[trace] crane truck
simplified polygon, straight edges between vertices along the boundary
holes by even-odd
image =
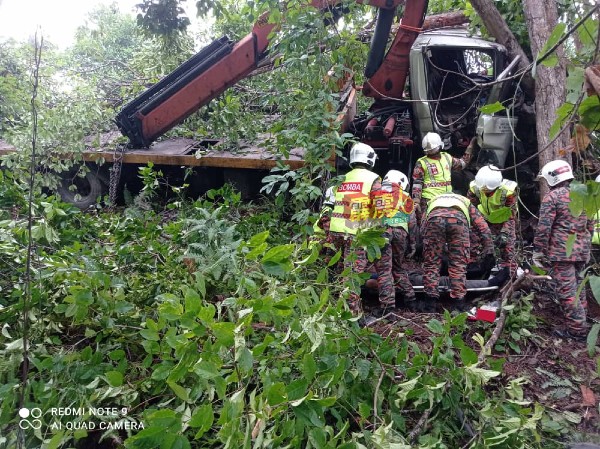
[[[392,167],[410,173],[417,158],[421,156],[421,136],[430,131],[438,132],[445,141],[445,150],[459,156],[473,136],[478,136],[480,162],[503,166],[510,148],[515,120],[506,112],[483,114],[480,108],[487,104],[501,103],[514,96],[514,87],[506,79],[515,64],[508,61],[505,48],[500,45],[468,34],[465,29],[444,28],[422,31],[429,0],[369,0],[368,4],[377,8],[377,19],[365,68],[365,83],[357,87],[351,80],[341,88],[338,120],[342,132],[351,132],[356,139],[372,146],[379,155],[377,169],[383,173]],[[248,35],[235,43],[226,37],[215,40],[157,83],[127,103],[117,115],[115,121],[121,133],[130,142],[125,146],[89,145],[83,153],[83,160],[90,168],[84,178],[67,176],[59,192],[63,199],[82,208],[92,205],[112,187],[116,190],[125,184],[135,182],[139,167],[151,163],[165,171],[192,168],[194,174],[188,180],[193,192],[200,192],[229,180],[234,182],[243,193],[257,192],[263,176],[280,162],[293,169],[304,165],[302,149],[295,149],[284,159],[255,144],[234,153],[221,148],[219,139],[162,138],[164,134],[256,69],[267,53],[272,34],[278,27],[265,12]],[[309,5],[322,11],[341,6],[339,0],[313,0]],[[373,99],[370,108],[362,113],[357,112],[357,95]],[[403,6],[403,17],[392,32],[398,6]],[[338,159],[337,169],[344,170],[343,159]],[[0,145],[0,153],[8,151]]]

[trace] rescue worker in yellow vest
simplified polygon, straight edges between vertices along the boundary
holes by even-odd
[[[367,265],[367,258],[365,248],[361,247],[352,247],[352,243],[357,233],[362,229],[368,229],[374,225],[374,198],[375,192],[381,189],[381,179],[373,170],[377,156],[372,147],[363,143],[355,143],[350,152],[349,164],[352,169],[345,176],[343,181],[337,188],[335,192],[335,203],[330,224],[330,230],[332,242],[335,248],[343,251],[344,264],[345,268],[351,268],[353,273],[363,273]],[[349,295],[348,304],[351,311],[358,316],[362,311],[359,292],[360,286],[354,285]]]
[[[466,197],[451,193],[446,193],[437,196],[430,201],[424,216],[424,224],[422,230],[424,267],[423,284],[427,302],[432,302],[440,298],[438,288],[442,256],[446,251],[448,258],[448,271],[450,287],[450,297],[458,303],[462,302],[466,293],[466,276],[470,245],[470,226],[478,234],[483,243],[485,259],[493,259],[493,242],[491,233],[484,219],[479,212]]]
[[[477,172],[475,180],[471,182],[467,197],[485,218],[494,239],[495,245],[499,250],[499,262],[500,270],[490,281],[490,285],[502,285],[512,275],[516,272],[517,265],[515,257],[516,226],[517,204],[517,183],[513,181],[504,179],[499,168],[493,165],[486,165]]]
[[[417,160],[412,174],[413,180],[412,195],[419,224],[422,223],[421,218],[422,213],[426,210],[428,201],[437,196],[444,193],[452,192],[451,179],[451,170],[461,171],[469,164],[475,139],[472,139],[461,159],[452,157],[449,153],[441,151],[443,147],[443,141],[438,133],[428,132],[424,137],[422,141],[422,145],[425,155]]]
[[[415,251],[417,226],[413,210],[413,202],[408,193],[409,181],[405,174],[396,170],[390,170],[383,179],[381,193],[377,195],[375,207],[377,218],[381,217],[382,225],[386,230],[384,234],[388,242],[381,251],[381,258],[376,261],[376,268],[378,276],[379,299],[384,308],[394,308],[396,304],[396,287],[400,292],[404,304],[411,309],[415,299],[415,293],[409,278],[405,263],[406,254],[413,255]]]

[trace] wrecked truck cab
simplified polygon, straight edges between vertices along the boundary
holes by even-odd
[[[447,148],[464,148],[472,136],[477,136],[480,149],[477,166],[493,163],[503,167],[512,144],[513,132],[517,122],[508,109],[492,113],[481,114],[481,107],[499,102],[503,103],[514,96],[514,88],[508,80],[503,83],[496,82],[508,78],[509,70],[515,64],[508,64],[506,50],[502,45],[469,35],[464,28],[431,31],[421,33],[413,45],[410,54],[410,90],[416,126],[420,135],[430,132],[437,132],[443,139]]]

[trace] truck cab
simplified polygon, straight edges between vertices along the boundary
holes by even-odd
[[[479,166],[491,163],[503,167],[511,147],[516,120],[512,115],[511,101],[515,93],[514,85],[506,79],[514,64],[508,64],[506,50],[503,46],[469,34],[466,28],[450,28],[423,32],[415,39],[409,53],[409,77],[402,98],[377,98],[368,111],[353,120],[350,130],[362,141],[374,147],[379,154],[378,171],[384,172],[391,168],[398,169],[408,174],[412,173],[415,161],[423,154],[421,150],[421,139],[428,132],[437,132],[444,142],[444,150],[455,156],[461,156],[471,139],[476,136],[480,150],[475,156],[475,165]],[[506,107],[495,113],[483,113],[481,108],[499,102]],[[362,93],[370,96],[368,86]]]
[[[505,109],[499,114],[483,114],[480,109],[487,104],[506,101],[514,91],[508,82],[492,85],[504,73],[507,66],[506,49],[501,45],[470,35],[463,29],[433,31],[422,33],[413,44],[410,54],[410,86],[411,98],[416,101],[412,107],[420,136],[430,132],[437,132],[449,147],[460,147],[472,137],[477,135],[480,148],[479,165],[490,163],[503,167],[512,142],[513,131],[517,120],[509,115],[510,109]]]

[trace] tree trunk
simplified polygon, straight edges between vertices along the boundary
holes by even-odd
[[[518,65],[519,69],[527,70],[530,61],[511,31],[506,22],[496,7],[494,0],[471,0],[472,5],[479,15],[488,32],[496,39],[496,41],[506,47],[511,60],[518,56],[520,57]],[[535,93],[534,88],[534,81],[529,72],[523,77],[521,88],[529,98],[534,98]]]
[[[568,133],[564,133],[550,144],[549,130],[556,118],[556,111],[564,102],[566,98],[566,65],[562,46],[555,51],[560,62],[554,67],[547,67],[539,64],[536,69],[535,96],[537,138],[538,142],[539,160],[540,167],[552,160],[565,158],[560,151],[568,146],[570,137]],[[539,0],[523,0],[523,6],[528,28],[531,44],[532,54],[538,55],[558,22],[557,7],[555,1]],[[541,194],[546,193],[545,184],[543,184]],[[568,162],[572,162],[569,157]]]

